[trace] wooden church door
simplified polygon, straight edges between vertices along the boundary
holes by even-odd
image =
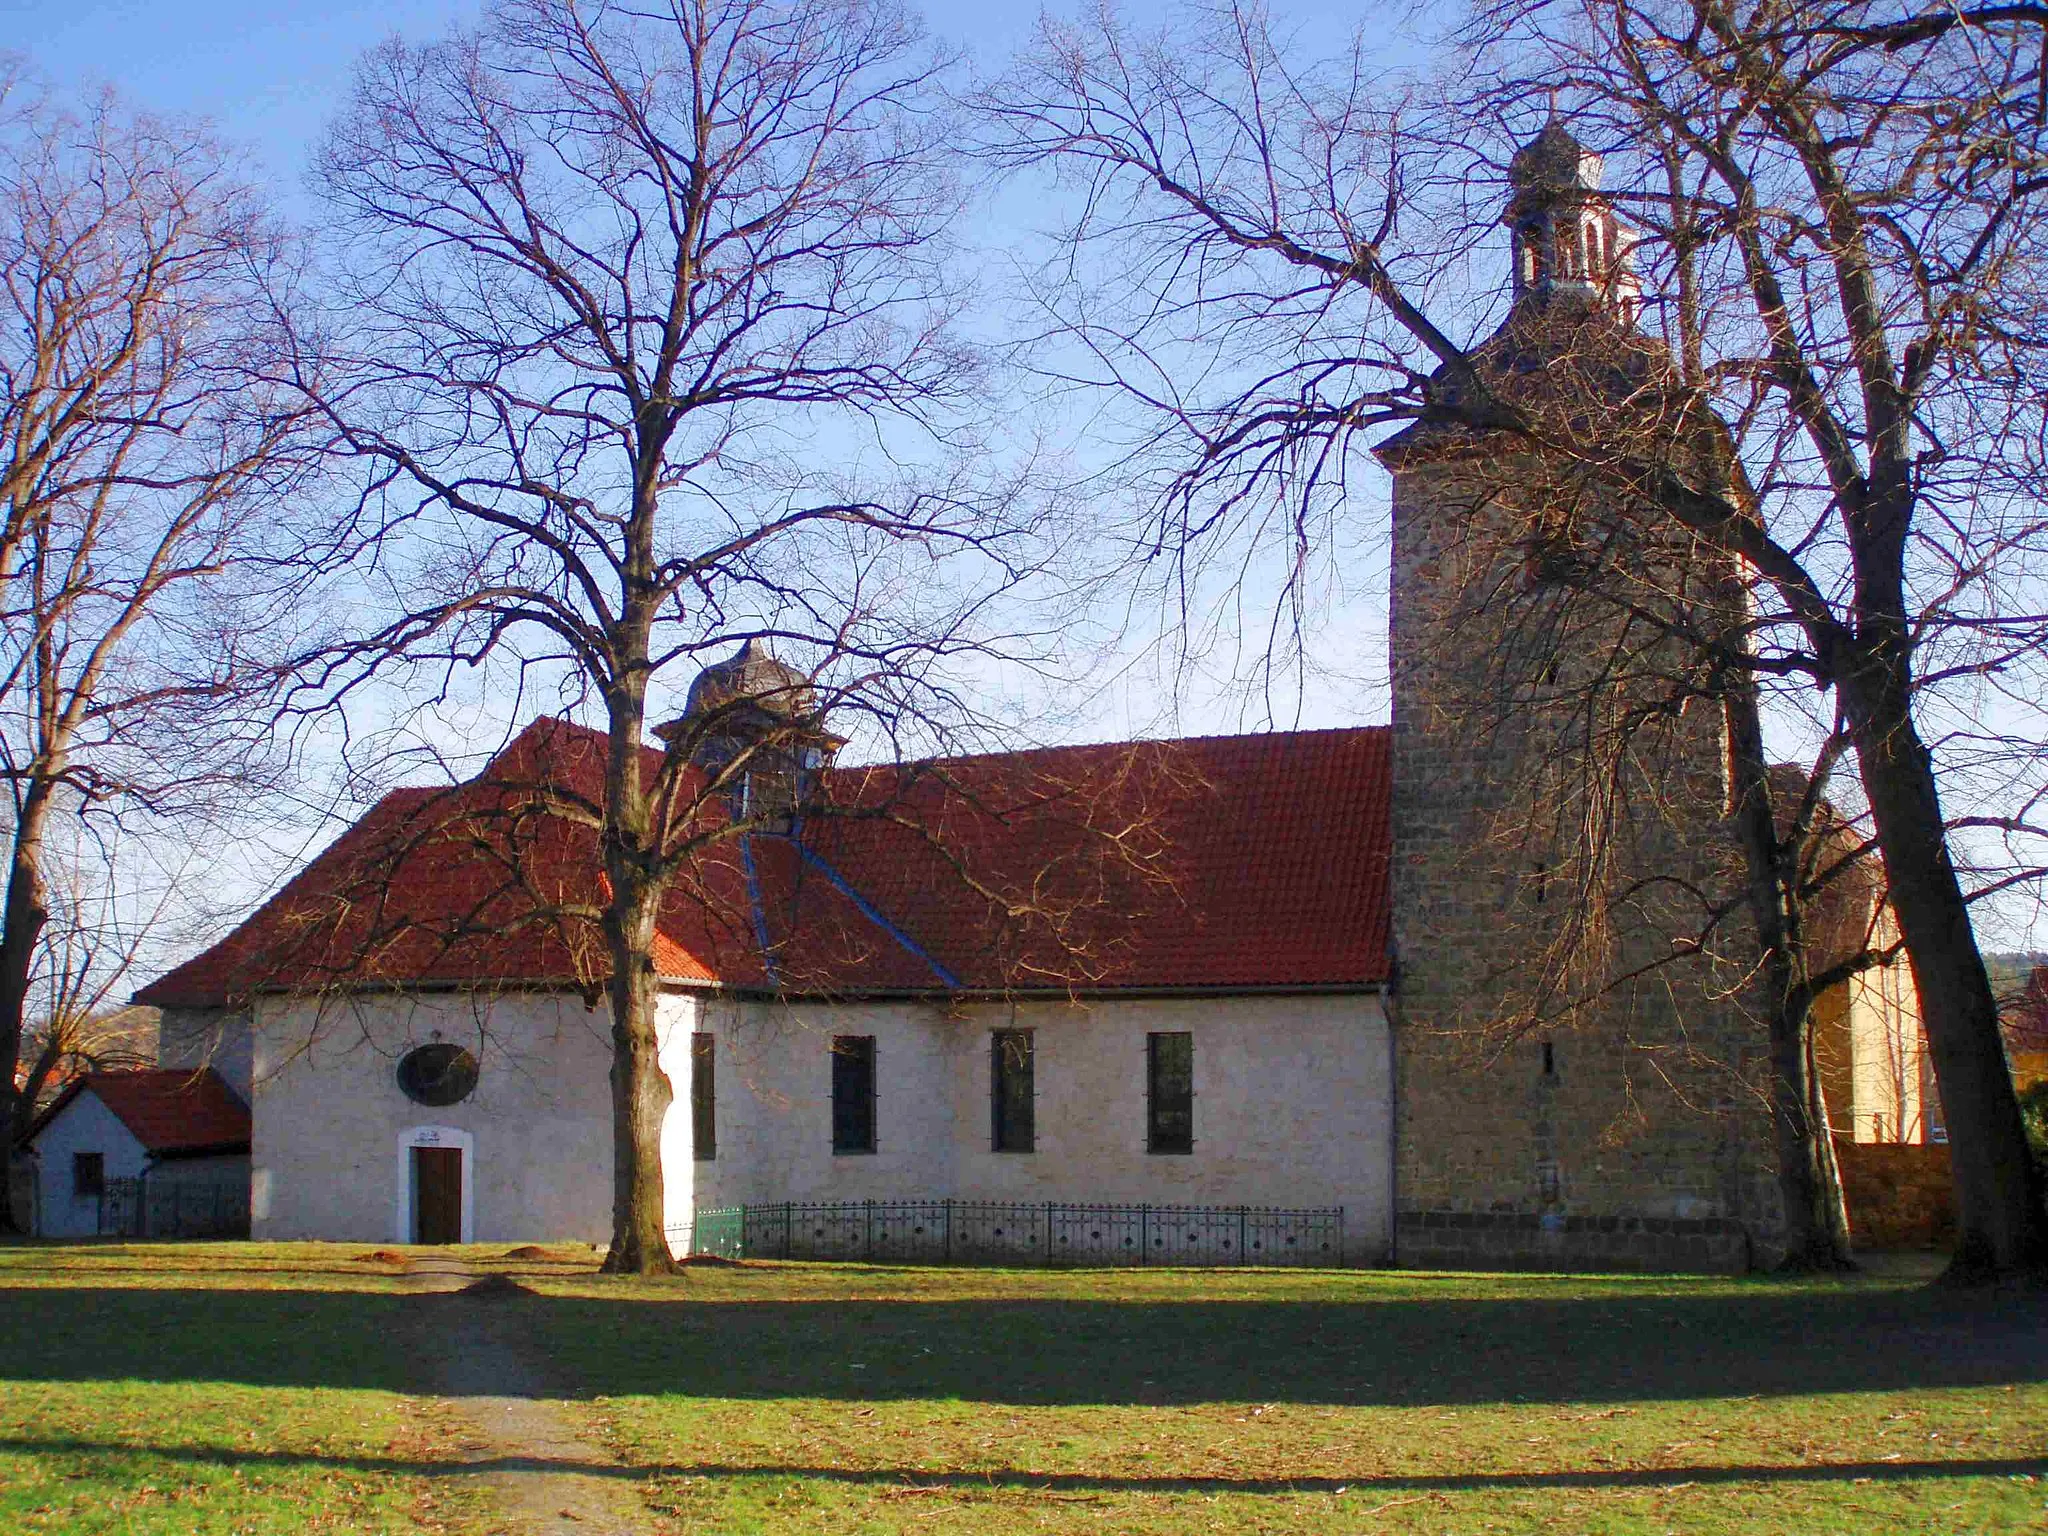
[[[414,1198],[414,1241],[421,1244],[459,1243],[462,1239],[462,1150],[458,1148],[420,1146],[412,1149]]]

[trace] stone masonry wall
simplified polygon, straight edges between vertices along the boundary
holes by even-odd
[[[1859,1142],[1838,1135],[1835,1145],[1854,1248],[1858,1250],[1943,1247],[1953,1241],[1955,1229],[1953,1182],[1949,1150],[1945,1145]]]
[[[1392,620],[1397,1076],[1397,1262],[1435,1266],[1738,1269],[1768,1258],[1780,1216],[1761,1088],[1768,1063],[1765,1033],[1740,993],[1740,932],[1722,935],[1730,954],[1673,962],[1672,939],[1700,933],[1700,901],[1734,889],[1736,849],[1722,820],[1724,751],[1718,712],[1697,706],[1645,735],[1608,844],[1617,851],[1603,888],[1629,893],[1615,904],[1597,985],[1586,975],[1552,977],[1559,993],[1597,996],[1568,1023],[1546,1027],[1539,959],[1564,926],[1585,920],[1568,881],[1545,862],[1543,785],[1570,785],[1558,768],[1559,746],[1613,659],[1598,625],[1543,630],[1541,591],[1518,570],[1517,518],[1496,510],[1504,469],[1441,456],[1397,466]],[[1659,687],[1657,656],[1625,667],[1618,689]],[[1567,803],[1557,825],[1582,813]]]

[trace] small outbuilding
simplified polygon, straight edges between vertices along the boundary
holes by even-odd
[[[252,1122],[248,1106],[212,1069],[148,1069],[87,1074],[74,1080],[38,1119],[26,1142],[36,1166],[35,1227],[48,1237],[246,1235]]]

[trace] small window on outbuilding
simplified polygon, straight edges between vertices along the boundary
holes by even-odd
[[[1035,1048],[1032,1030],[996,1030],[991,1037],[992,1148],[998,1153],[1029,1153],[1035,1150]]]
[[[1162,1032],[1147,1035],[1148,1151],[1155,1154],[1191,1154],[1193,1149],[1192,1117],[1193,1105],[1193,1036],[1187,1032]]]
[[[876,1149],[876,1042],[873,1036],[834,1036],[831,1049],[832,1079],[832,1147],[835,1154],[873,1153]]]
[[[104,1166],[104,1154],[97,1152],[79,1152],[73,1154],[72,1178],[74,1199],[98,1199],[103,1195],[105,1183]]]
[[[706,1032],[693,1032],[691,1042],[691,1096],[693,1157],[698,1160],[713,1160],[716,1155],[716,1065],[715,1036]]]

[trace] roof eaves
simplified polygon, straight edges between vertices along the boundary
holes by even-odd
[[[691,990],[714,990],[748,1001],[776,1001],[792,1003],[838,1003],[899,1000],[944,1001],[967,1003],[1019,1001],[1109,1001],[1169,998],[1222,998],[1260,996],[1377,996],[1390,994],[1391,986],[1385,979],[1335,982],[1093,985],[1066,987],[943,987],[915,988],[886,986],[795,991],[712,984],[692,984]]]
[[[164,1162],[195,1159],[208,1156],[245,1155],[252,1151],[252,1142],[242,1139],[187,1146],[175,1146],[152,1150],[151,1157],[155,1162]]]

